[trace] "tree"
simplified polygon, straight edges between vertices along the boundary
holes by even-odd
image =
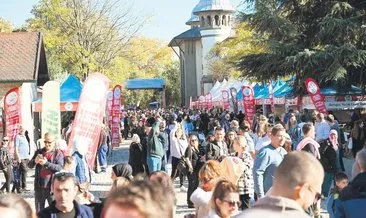
[[[12,32],[12,24],[8,21],[7,21],[4,19],[0,17],[0,32]]]
[[[45,33],[47,52],[51,53],[50,57],[55,57],[66,70],[83,74],[87,74],[94,71],[104,72],[114,61],[116,57],[123,55],[129,41],[142,26],[145,21],[132,15],[132,5],[120,0],[42,0],[31,10],[35,17],[28,20],[30,29],[41,31]],[[52,53],[57,55],[53,56]]]
[[[227,79],[231,77],[238,78],[242,76],[240,72],[235,66],[235,63],[239,60],[241,56],[251,54],[257,54],[265,51],[265,46],[254,37],[254,31],[252,31],[248,24],[242,21],[236,28],[236,34],[234,37],[227,39],[222,42],[215,45],[211,50],[207,57],[210,71],[213,75],[213,79],[221,81],[225,78]]]
[[[256,33],[259,41],[263,41],[267,48],[264,52],[243,55],[237,65],[244,75],[256,78],[261,81],[292,75],[296,75],[295,90],[299,93],[305,92],[304,81],[307,77],[313,77],[323,86],[336,84],[344,90],[352,84],[357,84],[365,86],[366,76],[364,72],[366,68],[366,40],[365,16],[366,0],[337,1],[333,0],[294,0],[290,1],[274,0],[246,0],[246,2],[255,3],[255,13],[251,14],[242,13],[241,20],[248,22]]]
[[[174,58],[173,50],[166,46],[166,42],[140,37],[135,37],[129,41],[126,49],[126,53],[122,56],[116,58],[114,62],[110,68],[106,70],[105,74],[112,80],[112,85],[120,84],[124,85],[128,79],[143,78],[163,78],[166,83],[166,101],[172,104],[180,104],[179,94],[180,84],[179,69],[179,65]],[[155,93],[150,90],[141,90],[139,91],[124,91],[123,93],[125,101],[124,102],[128,105],[136,105],[139,104],[146,107],[152,98],[159,99],[158,93]]]

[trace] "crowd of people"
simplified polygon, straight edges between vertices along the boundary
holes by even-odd
[[[366,179],[366,154],[363,123],[361,115],[356,113],[351,118],[351,139],[353,143],[351,150],[355,157],[355,161],[352,178],[348,178],[344,171],[343,157],[345,150],[343,134],[337,119],[332,114],[326,115],[315,111],[311,113],[306,110],[300,113],[292,110],[280,117],[271,116],[265,117],[259,110],[253,120],[249,120],[241,111],[237,114],[218,109],[207,111],[177,109],[150,111],[126,111],[121,121],[123,138],[133,138],[129,150],[129,162],[113,165],[111,177],[113,184],[106,199],[99,199],[89,192],[92,178],[91,171],[86,160],[87,147],[75,142],[72,156],[67,156],[53,134],[47,132],[43,137],[43,146],[38,148],[31,156],[29,142],[22,127],[14,141],[15,151],[13,160],[7,148],[9,137],[4,137],[0,150],[0,168],[3,172],[6,180],[0,191],[21,193],[30,190],[26,185],[28,168],[35,168],[34,192],[35,200],[35,211],[21,198],[14,194],[3,195],[15,202],[10,204],[0,198],[0,217],[7,213],[12,214],[19,213],[13,217],[117,217],[173,217],[176,209],[176,198],[173,182],[179,179],[180,191],[187,193],[186,200],[189,208],[194,208],[196,213],[185,215],[189,217],[206,218],[250,217],[320,217],[320,202],[328,197],[328,211],[331,217],[357,217],[363,209],[361,205],[365,203]],[[109,133],[108,128],[103,127],[99,141],[98,158],[102,173],[106,172]],[[66,141],[71,130],[66,128],[64,136]],[[189,187],[184,186],[186,179]]]

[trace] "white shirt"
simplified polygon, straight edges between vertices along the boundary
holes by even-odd
[[[184,155],[186,150],[188,146],[188,143],[186,139],[177,139],[175,136],[176,131],[177,129],[177,125],[171,130],[170,135],[170,149],[171,155],[172,157],[181,158],[182,155]]]
[[[271,142],[270,138],[266,135],[266,136],[258,138],[257,143],[255,145],[255,150],[258,151],[262,148],[270,144]]]

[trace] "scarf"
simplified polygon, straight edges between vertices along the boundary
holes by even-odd
[[[329,134],[329,141],[331,142],[333,149],[337,151],[338,150],[338,132],[336,130],[332,129]],[[337,137],[335,138],[330,136],[333,134],[335,134]]]
[[[126,163],[121,163],[123,164],[117,164],[111,168],[117,177],[123,177],[129,180],[133,179],[132,178],[132,171],[133,171],[131,166],[130,165]]]
[[[319,147],[320,147],[319,143],[315,141],[315,140],[310,137],[305,137],[297,146],[296,150],[299,151],[301,151],[306,145],[310,143],[310,144],[314,145],[315,150],[315,154],[314,154],[319,160],[320,158]]]

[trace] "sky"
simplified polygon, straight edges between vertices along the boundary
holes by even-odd
[[[139,35],[166,41],[170,41],[175,36],[189,29],[189,26],[185,25],[185,22],[190,18],[192,10],[199,0],[127,0],[125,1],[133,4],[133,13],[148,18],[149,22],[142,28],[138,34]],[[24,24],[28,18],[32,17],[31,10],[33,6],[38,3],[38,0],[0,0],[0,16],[6,20],[10,21],[13,25],[13,27],[18,27]],[[231,0],[232,6],[237,7],[244,0]]]

